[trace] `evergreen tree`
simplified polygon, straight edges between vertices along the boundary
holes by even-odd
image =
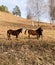
[[[18,15],[21,16],[21,13],[19,8],[16,4],[15,8],[13,8],[13,13],[12,11],[13,15],[17,15],[16,16]]]
[[[1,5],[0,7],[0,11],[7,12],[9,13],[8,8],[7,6]]]

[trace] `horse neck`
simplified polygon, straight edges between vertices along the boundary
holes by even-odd
[[[37,29],[36,32],[40,33],[41,32],[40,29]]]
[[[18,31],[19,31],[19,29],[15,30]]]

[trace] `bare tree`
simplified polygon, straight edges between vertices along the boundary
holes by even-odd
[[[49,11],[48,6],[48,2],[46,1],[45,3],[45,0],[41,1],[43,0],[29,0],[28,3],[27,7],[28,11],[28,16],[27,14],[28,18],[35,20],[38,20],[38,25],[39,27],[39,22],[42,20],[39,18],[44,17],[48,18],[48,13]],[[46,15],[47,15],[47,16],[46,17]]]
[[[52,22],[53,23],[54,23],[55,17],[55,0],[49,0],[50,6],[50,15]]]

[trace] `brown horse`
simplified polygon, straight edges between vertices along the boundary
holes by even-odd
[[[22,28],[15,30],[10,29],[8,30],[7,31],[7,36],[9,40],[11,36],[12,35],[16,36],[17,39],[19,37],[17,36],[21,33],[20,32],[22,33]]]
[[[43,30],[40,26],[39,28],[35,30],[27,29],[25,31],[25,35],[27,30],[28,30],[28,38],[30,38],[30,35],[36,35],[38,40],[40,37],[41,35],[42,37],[42,32]]]

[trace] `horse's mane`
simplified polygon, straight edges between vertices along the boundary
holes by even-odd
[[[15,30],[17,31],[21,31],[23,29],[21,28],[19,29]]]
[[[42,28],[40,27],[37,29],[35,30],[38,31],[42,30]]]

